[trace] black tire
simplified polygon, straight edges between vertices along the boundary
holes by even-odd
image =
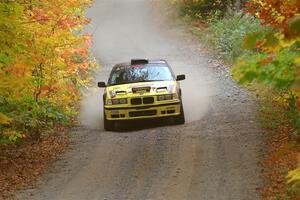
[[[106,117],[105,113],[103,114],[104,120],[104,129],[107,131],[114,131],[114,122],[106,119]]]
[[[183,105],[181,102],[180,110],[180,114],[179,115],[174,117],[174,123],[178,125],[186,124],[185,123],[185,117],[184,112]]]

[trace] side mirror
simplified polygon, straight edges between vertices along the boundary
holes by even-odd
[[[101,88],[105,88],[106,87],[106,83],[104,82],[98,82],[98,87]]]
[[[181,81],[186,79],[185,75],[179,75],[176,77],[176,81]]]

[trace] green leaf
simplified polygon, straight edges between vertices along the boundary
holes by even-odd
[[[243,47],[246,49],[250,50],[254,48],[255,48],[257,41],[259,41],[259,38],[260,40],[262,34],[260,32],[256,32],[251,34],[250,34],[245,37],[245,39]]]
[[[12,119],[5,115],[6,114],[0,113],[0,124],[4,124],[7,125],[11,123],[12,121]]]
[[[300,127],[300,118],[299,118],[295,120],[295,125],[296,127]]]
[[[0,56],[0,62],[6,65],[8,65],[10,61],[10,60],[9,56],[5,53],[1,53]]]
[[[240,84],[245,84],[249,83],[253,81],[257,75],[256,73],[252,71],[249,71],[244,74],[244,75],[239,81]]]
[[[279,44],[279,40],[278,39],[274,34],[275,33],[271,32],[269,33],[265,36],[266,42],[265,41],[265,46],[270,47],[275,47]]]
[[[295,35],[300,36],[300,17],[299,15],[294,17],[290,20],[289,25],[289,31],[293,34],[291,35]]]

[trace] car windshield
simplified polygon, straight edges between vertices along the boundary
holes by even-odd
[[[125,84],[129,83],[140,82],[161,81],[170,81],[174,80],[173,76],[169,68],[169,67],[164,64],[142,64],[144,65],[123,66],[117,67],[112,71],[108,84],[111,85]]]

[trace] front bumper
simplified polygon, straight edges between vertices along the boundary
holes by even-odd
[[[180,102],[174,102],[170,103],[163,104],[149,105],[138,106],[122,107],[104,107],[104,109],[105,115],[107,120],[125,120],[142,119],[157,118],[162,117],[175,116],[180,114],[181,112],[181,106]]]

